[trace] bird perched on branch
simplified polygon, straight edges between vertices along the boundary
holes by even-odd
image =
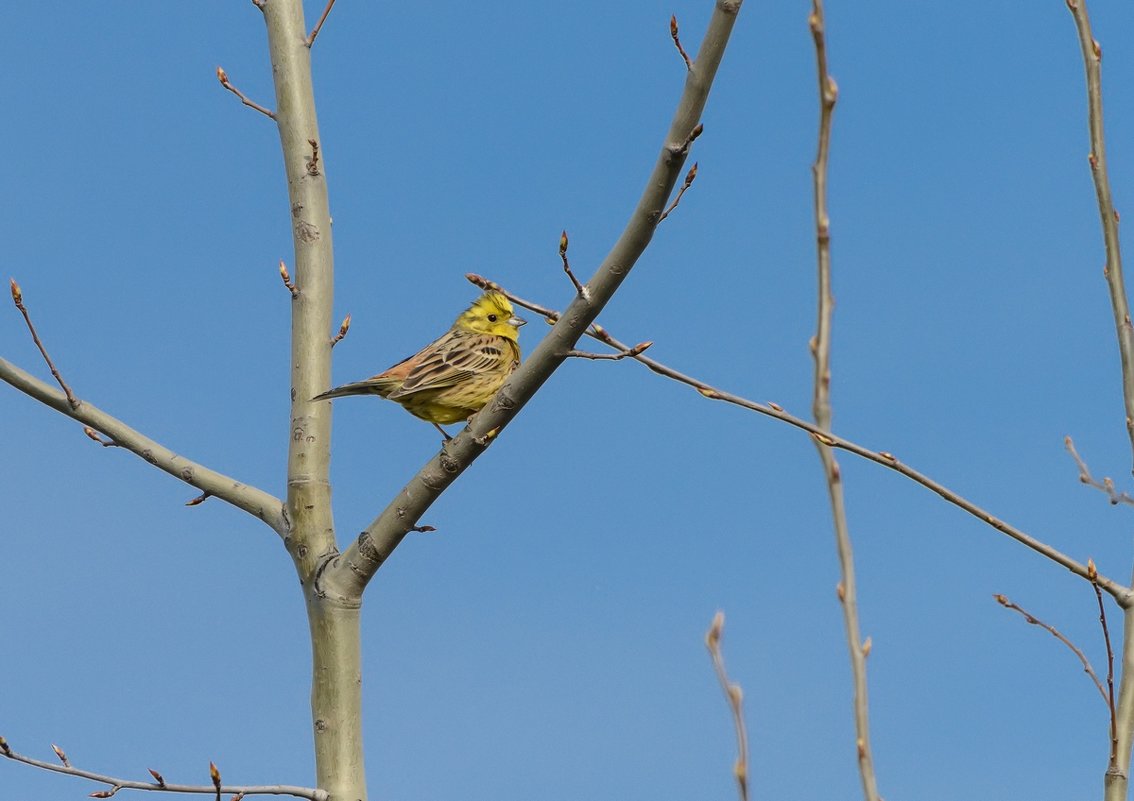
[[[413,415],[434,424],[447,440],[450,436],[440,426],[465,420],[485,406],[519,364],[521,354],[518,339],[519,329],[526,321],[515,315],[510,301],[501,292],[489,291],[482,295],[456,319],[449,331],[414,355],[371,378],[337,387],[316,396],[311,400],[321,400],[353,395],[376,395],[397,402]]]

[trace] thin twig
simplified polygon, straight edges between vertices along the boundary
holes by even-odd
[[[318,21],[307,38],[306,44],[309,49],[313,44],[329,14],[336,0],[329,0]]]
[[[698,168],[698,164],[695,162],[687,174],[683,183],[669,207],[662,213],[658,220],[659,224],[668,217],[671,212],[677,207],[684,193],[689,189],[696,177]]]
[[[243,104],[275,120],[276,116],[275,112],[251,100],[231,83],[224,69],[218,66],[216,72],[218,79],[222,86],[237,96]]]
[[[1110,732],[1111,744],[1109,762],[1108,775],[1120,772],[1118,761],[1119,747],[1114,681],[1114,655],[1103,601],[1100,589],[1096,583],[1092,582],[1099,610],[1099,619],[1104,639],[1107,657],[1107,699],[1110,721]],[[1097,572],[1093,560],[1088,559],[1088,567],[1092,575],[1097,577]]]
[[[281,259],[279,262],[279,272],[282,280],[285,286],[290,292],[292,297],[295,298],[299,296],[299,291],[294,283],[292,282],[291,277],[285,262]]]
[[[184,505],[188,507],[191,507],[199,505],[205,502],[208,498],[212,496],[210,492],[205,492],[189,500]]]
[[[843,450],[892,470],[931,490],[942,498],[997,530],[1083,578],[1089,580],[1087,566],[1004,521],[935,480],[902,462],[890,451],[873,450],[831,432],[824,431],[813,423],[789,413],[779,404],[771,401],[759,403],[716,387],[702,380],[683,373],[645,354],[632,357],[655,373],[691,387],[705,398],[726,402],[775,419],[804,431],[830,447]],[[552,322],[560,318],[559,312],[525,299],[505,289],[498,283],[473,273],[467,273],[465,279],[482,288],[501,292],[515,304],[542,316]],[[1131,589],[1114,580],[1100,576],[1097,582],[1125,609],[1134,606],[1134,596]],[[621,351],[629,351],[633,347],[614,337],[601,325],[593,324],[587,330],[586,335]]]
[[[1064,445],[1076,463],[1079,469],[1079,479],[1081,483],[1098,489],[1107,494],[1112,505],[1123,503],[1134,506],[1134,497],[1124,492],[1118,492],[1112,478],[1106,477],[1101,481],[1094,479],[1085,461],[1078,453],[1070,436],[1065,436]]]
[[[74,395],[71,389],[63,379],[47,352],[30,317],[29,313],[23,302],[23,298],[21,288],[15,280],[10,278],[10,289],[14,304],[21,313],[29,330],[35,345],[36,345],[55,379],[62,389],[72,410],[78,409],[80,402]]]
[[[822,0],[813,0],[809,23],[815,46],[820,107],[817,154],[812,169],[813,175],[818,274],[818,314],[816,335],[812,343],[814,362],[813,415],[817,426],[825,432],[832,428],[832,413],[829,394],[831,374],[830,367],[831,330],[834,300],[831,286],[830,227],[827,205],[827,179],[833,111],[837,100],[837,87],[828,70]],[[854,689],[853,705],[856,735],[856,751],[864,796],[867,801],[879,801],[879,796],[870,740],[867,671],[867,649],[862,640],[858,613],[855,566],[840,469],[833,451],[822,438],[816,437],[815,442],[822,464],[830,498],[841,577],[839,587]]]
[[[740,801],[748,801],[748,746],[746,728],[742,709],[743,694],[740,686],[730,681],[725,668],[721,643],[724,621],[723,612],[718,611],[715,615],[705,638],[706,645],[710,653],[715,672],[732,714],[737,741],[738,754],[734,767],[734,775],[737,781]]]
[[[150,770],[156,781],[152,782],[129,780],[75,768],[68,763],[62,765],[36,759],[17,753],[0,736],[0,756],[43,770],[90,780],[110,787],[109,795],[95,797],[108,797],[122,789],[144,790],[180,793],[207,794],[230,793],[248,795],[285,795],[317,801],[328,801],[328,793],[321,789],[287,785],[243,786],[219,786],[219,773],[210,785],[186,785],[166,783],[157,772]]]
[[[569,357],[582,358],[592,360],[605,360],[618,361],[627,358],[633,358],[652,346],[653,341],[646,341],[636,345],[632,348],[612,354],[602,354],[576,350],[570,350],[565,354]]]
[[[1107,694],[1100,679],[1082,650],[1054,627],[1039,619],[1001,594],[994,594],[994,599],[1003,607],[1017,612],[1022,615],[1027,623],[1037,626],[1046,630],[1073,652],[1080,662],[1084,671],[1091,679],[1102,698],[1104,703],[1108,702]]]
[[[687,70],[693,70],[693,65],[689,57],[680,42],[678,24],[675,15],[671,15],[670,26],[670,30],[671,36],[678,51],[686,64]]]
[[[570,280],[580,297],[589,300],[590,296],[586,288],[576,277],[571,269],[567,255],[569,241],[567,232],[563,229],[559,247],[559,252],[563,265],[564,271]]]
[[[330,344],[332,348],[345,338],[349,331],[352,318],[350,313],[348,313],[343,320],[337,333],[331,340]]]
[[[1088,158],[1095,187],[1106,254],[1105,276],[1108,285],[1119,348],[1123,382],[1123,394],[1128,434],[1134,449],[1134,334],[1123,276],[1117,213],[1114,207],[1107,168],[1102,101],[1101,76],[1101,47],[1092,34],[1085,0],[1067,0],[1067,4],[1074,18],[1080,43],[1086,76],[1087,90],[1089,135],[1091,151]]]

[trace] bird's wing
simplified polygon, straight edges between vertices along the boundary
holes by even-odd
[[[392,399],[401,398],[412,394],[448,388],[467,380],[475,375],[499,371],[501,362],[515,360],[507,339],[493,335],[472,333],[454,329],[408,361],[414,362],[406,375],[401,387],[387,396]]]

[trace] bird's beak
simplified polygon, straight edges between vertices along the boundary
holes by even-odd
[[[509,320],[509,324],[517,328],[526,324],[527,321],[517,316],[513,315]]]

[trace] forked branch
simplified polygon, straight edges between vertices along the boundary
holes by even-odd
[[[577,292],[566,312],[486,407],[476,414],[466,430],[445,444],[443,450],[426,464],[388,506],[365,529],[355,542],[323,571],[321,589],[332,597],[359,598],[366,584],[433,502],[484,450],[564,360],[624,280],[652,238],[658,220],[678,180],[701,117],[714,78],[740,8],[742,0],[717,0],[693,68],[689,72],[670,127],[638,204],[621,236],[586,285],[587,295]]]

